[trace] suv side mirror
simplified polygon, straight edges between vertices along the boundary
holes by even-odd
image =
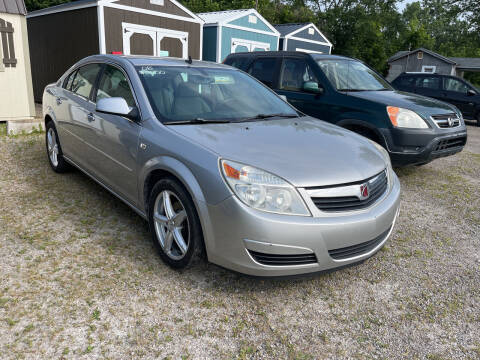
[[[303,91],[310,93],[317,94],[323,94],[324,92],[324,91],[323,87],[316,82],[304,82],[303,87]]]
[[[138,111],[136,107],[132,108],[129,107],[125,99],[120,97],[112,97],[110,98],[104,98],[97,101],[96,108],[97,112],[115,115],[123,116],[128,118],[132,120],[138,120]]]
[[[468,97],[469,96],[473,96],[477,95],[476,91],[471,89],[470,88],[467,92]]]

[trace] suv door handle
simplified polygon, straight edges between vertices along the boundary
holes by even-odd
[[[56,100],[57,105],[61,105],[62,103],[62,99],[59,97],[57,97]]]
[[[87,118],[88,122],[92,122],[95,121],[95,118],[93,113],[89,113],[87,116]]]

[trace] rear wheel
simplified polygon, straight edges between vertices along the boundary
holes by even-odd
[[[46,125],[46,146],[49,162],[53,170],[58,173],[62,173],[67,172],[70,168],[70,166],[64,159],[57,132],[53,121],[49,121]]]
[[[197,262],[203,256],[203,238],[199,218],[192,200],[189,194],[179,182],[172,178],[166,178],[157,182],[153,188],[149,200],[149,224],[153,239],[154,244],[158,251],[160,256],[164,262],[174,268],[185,268]]]

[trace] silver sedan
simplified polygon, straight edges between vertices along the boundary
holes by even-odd
[[[399,208],[400,186],[385,149],[356,134],[300,113],[268,88],[245,73],[225,65],[176,59],[99,55],[83,59],[68,70],[57,82],[46,87],[43,102],[48,159],[54,171],[61,173],[74,166],[92,178],[149,221],[153,241],[162,259],[173,268],[184,268],[203,256],[213,263],[243,273],[262,276],[281,276],[322,271],[361,262],[376,253],[385,243],[392,232]]]

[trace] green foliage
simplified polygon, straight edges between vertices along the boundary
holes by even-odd
[[[480,14],[478,0],[421,0],[409,4],[400,12],[401,0],[223,0],[180,0],[181,3],[194,12],[206,12],[236,9],[255,8],[258,2],[258,11],[272,24],[295,22],[314,22],[333,44],[333,53],[356,57],[385,74],[388,68],[387,59],[398,51],[424,47],[446,56],[469,57],[480,57]],[[29,11],[59,4],[68,0],[25,0]],[[480,84],[480,73],[464,75],[474,83]]]

